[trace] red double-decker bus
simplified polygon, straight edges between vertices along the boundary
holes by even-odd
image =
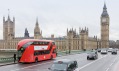
[[[23,62],[21,63],[30,62],[36,62],[40,61],[45,60],[56,58],[56,49],[55,42],[51,40],[45,40],[31,39],[23,39],[25,40],[21,40],[18,44],[17,48],[18,54],[18,62]]]

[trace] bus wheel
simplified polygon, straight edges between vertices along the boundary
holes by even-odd
[[[53,57],[52,54],[50,58],[52,61]]]
[[[38,58],[35,58],[35,63],[39,62],[38,61]]]

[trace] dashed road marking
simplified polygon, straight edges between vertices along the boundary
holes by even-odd
[[[80,70],[86,67],[87,66],[88,66],[101,59],[107,56],[108,55],[105,56],[100,58],[96,60],[85,65],[79,68],[79,70]]]
[[[118,55],[114,60],[109,66],[106,70],[107,71],[108,71],[113,64],[114,64],[118,57]]]

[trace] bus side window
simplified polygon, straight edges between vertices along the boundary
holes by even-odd
[[[50,44],[48,43],[50,42],[46,42],[46,45]]]
[[[47,50],[46,49],[45,54],[49,54],[50,52],[51,51]]]
[[[46,51],[36,51],[35,50],[34,55],[40,55],[49,54],[51,52],[48,50],[44,50]]]
[[[51,50],[53,46],[52,43],[49,50],[51,51]]]
[[[43,43],[39,42],[37,43],[40,45]]]
[[[42,45],[44,45],[44,42],[42,42]]]
[[[35,50],[34,55],[38,55],[38,52],[36,51]]]
[[[55,45],[55,42],[52,42],[53,45]]]
[[[38,51],[38,55],[41,55],[40,51]]]
[[[53,53],[56,53],[57,52],[55,48],[53,51]]]
[[[36,41],[35,41],[31,44],[33,45],[37,45],[40,44]]]
[[[34,52],[34,55],[36,55],[36,52]]]

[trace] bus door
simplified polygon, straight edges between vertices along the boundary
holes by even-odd
[[[55,43],[53,41],[52,46],[52,53],[53,57],[56,57],[57,56],[57,52]]]

